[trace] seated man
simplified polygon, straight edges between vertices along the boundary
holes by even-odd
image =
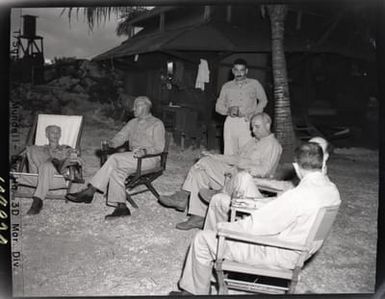
[[[218,221],[227,221],[229,212],[231,195],[232,195],[234,191],[246,199],[237,199],[236,202],[250,208],[258,207],[272,199],[273,198],[263,198],[261,194],[259,193],[252,176],[243,171],[233,177],[234,178],[225,186],[223,191],[214,193],[206,189],[201,189],[199,193],[203,200],[210,203],[205,220],[204,229],[213,229]],[[325,175],[327,172],[327,168],[326,163],[329,157],[329,153],[328,149],[329,145],[325,139],[321,137],[313,137],[308,141],[311,142],[316,143],[321,146],[323,153],[323,160],[322,171]]]
[[[243,219],[233,222],[221,222],[217,224],[217,228],[224,228],[241,233],[251,233],[258,236],[275,235],[281,240],[301,244],[305,244],[307,236],[320,208],[337,205],[341,202],[339,193],[337,188],[322,171],[323,161],[323,155],[321,147],[314,143],[305,143],[296,149],[294,167],[297,174],[301,181],[297,187],[287,191],[275,199],[267,203]],[[191,244],[179,284],[183,291],[178,293],[201,295],[209,293],[213,261],[216,255],[217,247],[217,238],[216,231],[208,230],[198,231]],[[238,262],[247,262],[251,264],[265,264],[293,269],[299,253],[266,246],[251,245],[246,243],[227,241],[225,249],[225,258]],[[312,248],[310,255],[315,253],[323,244],[319,244],[316,248]],[[179,292],[169,293],[173,295]]]
[[[156,154],[160,153],[164,150],[165,142],[165,129],[162,121],[154,117],[150,112],[152,104],[149,98],[144,96],[138,96],[134,102],[134,114],[135,118],[130,120],[114,137],[110,142],[111,147],[118,147],[128,140],[130,148],[129,152],[116,153],[110,156],[104,164],[90,180],[87,188],[77,193],[68,194],[66,197],[69,201],[80,203],[80,202],[89,203],[91,202],[96,191],[106,193],[108,184],[108,202],[116,203],[116,207],[112,214],[106,215],[107,219],[131,215],[130,211],[126,205],[126,194],[124,182],[128,175],[135,172],[137,167],[137,158],[149,154]],[[160,157],[155,157],[142,160],[142,170],[154,168],[160,161]]]
[[[18,184],[31,185],[36,185],[36,189],[33,195],[33,201],[31,206],[27,213],[29,215],[37,214],[41,211],[43,204],[43,200],[46,196],[50,188],[61,188],[65,187],[65,182],[64,178],[59,180],[54,180],[54,174],[63,174],[66,170],[67,167],[75,163],[82,163],[76,154],[76,150],[67,145],[60,145],[59,141],[61,137],[61,127],[54,125],[46,126],[46,136],[48,139],[48,145],[44,145],[40,146],[36,145],[28,146],[26,150],[26,154],[28,159],[30,171],[32,173],[38,173],[38,178],[32,177],[20,176],[17,180]],[[71,153],[75,153],[75,157],[72,157]]]
[[[190,169],[181,191],[177,192],[170,196],[161,196],[160,201],[163,205],[184,211],[188,202],[188,196],[190,192],[189,208],[187,213],[192,214],[187,221],[177,224],[177,229],[187,230],[193,228],[202,228],[208,205],[199,198],[198,193],[201,188],[206,188],[219,189],[223,187],[225,179],[225,173],[231,172],[235,173],[239,169],[245,169],[255,176],[268,177],[273,174],[278,164],[282,150],[283,149],[270,130],[271,122],[271,118],[265,113],[258,113],[251,118],[251,125],[254,138],[242,147],[241,151],[236,155],[218,155],[208,154],[202,158],[194,165]]]

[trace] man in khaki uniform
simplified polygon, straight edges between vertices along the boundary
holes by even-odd
[[[66,198],[73,202],[82,203],[90,203],[93,199],[95,192],[106,193],[108,184],[108,202],[113,203],[116,207],[112,214],[107,215],[105,219],[113,219],[130,215],[130,211],[126,205],[126,195],[124,182],[128,174],[136,172],[137,165],[137,158],[149,154],[156,154],[160,153],[164,150],[165,142],[165,129],[162,121],[151,114],[150,111],[152,104],[148,97],[140,96],[135,99],[134,104],[134,112],[135,118],[130,120],[115,136],[110,142],[111,147],[118,147],[128,140],[130,148],[129,152],[116,153],[111,155],[89,182],[88,188],[76,193],[68,194]],[[160,157],[155,157],[142,160],[142,169],[144,170],[153,168],[160,163]]]
[[[250,117],[256,113],[262,113],[267,103],[267,98],[263,87],[258,80],[247,78],[248,69],[246,61],[242,59],[236,59],[233,65],[232,72],[235,78],[223,85],[218,99],[216,105],[216,113],[227,116],[224,125],[224,155],[231,155],[236,154],[252,137],[250,130]]]
[[[206,153],[206,156],[202,158],[190,168],[181,190],[170,196],[160,196],[160,202],[167,207],[171,207],[181,211],[184,211],[188,203],[188,214],[191,215],[187,221],[177,224],[176,227],[182,230],[188,230],[194,228],[202,228],[207,209],[207,204],[201,200],[198,194],[200,189],[205,188],[220,189],[224,186],[226,172],[236,173],[240,168],[249,171],[252,175],[260,177],[268,177],[274,173],[279,161],[282,150],[281,146],[274,136],[270,131],[271,121],[270,117],[265,113],[260,113],[253,116],[251,121],[254,138],[244,145],[239,153],[234,155],[215,155]]]
[[[54,125],[46,126],[46,136],[48,140],[48,145],[36,145],[28,146],[26,150],[30,173],[38,173],[38,177],[30,176],[21,176],[17,178],[17,182],[22,185],[27,185],[36,186],[33,196],[33,201],[31,206],[27,213],[29,215],[39,214],[43,206],[43,201],[50,189],[62,188],[66,187],[64,178],[54,178],[54,174],[63,174],[68,166],[75,163],[82,163],[80,159],[75,154],[75,158],[70,156],[77,151],[70,146],[58,144],[61,137],[61,127]]]

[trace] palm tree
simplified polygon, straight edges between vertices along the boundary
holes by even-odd
[[[293,157],[295,142],[295,135],[292,121],[288,82],[286,61],[284,47],[284,34],[285,24],[284,24],[288,9],[286,5],[267,5],[267,9],[271,24],[272,46],[272,65],[274,85],[274,110],[275,114],[274,121],[275,132],[278,139],[282,145],[283,151],[281,161],[284,162],[291,162]]]
[[[87,22],[91,31],[94,29],[95,25],[97,26],[101,24],[102,22],[110,19],[111,15],[115,15],[119,19],[117,27],[116,32],[118,36],[127,35],[125,36],[131,37],[133,33],[133,28],[129,25],[129,21],[138,16],[148,11],[149,9],[148,7],[136,6],[122,6],[118,7],[97,7],[75,8],[71,7],[67,8],[64,8],[60,15],[62,15],[66,13],[70,22],[74,13],[78,17],[80,11],[83,15],[83,16]]]

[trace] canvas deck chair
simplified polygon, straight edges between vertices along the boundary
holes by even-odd
[[[215,263],[215,269],[217,274],[219,294],[228,294],[228,289],[232,289],[256,293],[279,294],[287,294],[294,293],[299,278],[299,274],[306,260],[314,251],[320,248],[330,231],[338,211],[339,205],[321,208],[319,211],[307,237],[305,244],[299,244],[284,242],[275,237],[265,236],[256,236],[252,234],[235,232],[225,229],[219,229],[218,234],[219,238],[217,255]],[[230,240],[233,242],[241,242],[263,246],[279,248],[299,252],[298,258],[295,265],[294,269],[287,269],[276,266],[262,265],[256,265],[248,263],[240,263],[224,259],[225,240]]]
[[[61,129],[61,133],[60,144],[67,145],[77,149],[80,154],[80,145],[83,123],[83,116],[72,115],[38,114],[27,136],[26,146],[31,145],[44,145],[48,143],[45,131],[46,127],[50,125],[58,125]],[[32,197],[33,192],[24,191],[27,189],[36,188],[38,173],[31,173],[28,159],[26,154],[25,147],[17,157],[14,157],[14,163],[11,167],[10,177],[15,179],[13,186],[15,196],[22,197]],[[68,168],[65,174],[62,175],[58,174],[54,175],[54,181],[47,198],[56,199],[64,199],[64,195],[70,190],[72,183],[84,183],[81,166],[77,165],[73,165]],[[57,192],[58,189],[62,191]]]

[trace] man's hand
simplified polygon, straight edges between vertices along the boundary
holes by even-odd
[[[272,198],[233,198],[231,204],[234,207],[244,208],[257,209],[261,207],[267,203],[268,202],[272,200]]]
[[[201,157],[206,157],[204,156],[212,157],[215,155],[209,151],[205,150],[202,150],[201,153]]]
[[[139,158],[145,156],[147,153],[146,149],[142,148],[138,148],[140,149],[135,149],[133,152],[133,157],[135,158]]]
[[[231,117],[238,117],[239,115],[239,107],[237,106],[232,106],[228,108],[228,115]]]

